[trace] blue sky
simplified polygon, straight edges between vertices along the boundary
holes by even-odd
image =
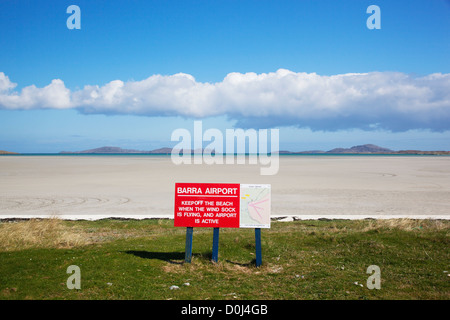
[[[178,128],[192,129],[194,119],[203,119],[203,128],[280,128],[280,149],[294,150],[328,149],[371,143],[394,149],[450,150],[450,3],[444,0],[386,1],[376,0],[316,1],[250,1],[246,0],[172,1],[42,1],[6,0],[0,2],[0,150],[23,152],[58,152],[62,150],[82,150],[108,145],[145,150],[174,145],[170,140],[171,132]],[[77,4],[81,10],[81,30],[69,30],[66,25],[68,5]],[[366,20],[371,16],[365,10],[373,3],[381,8],[381,30],[368,30]]]

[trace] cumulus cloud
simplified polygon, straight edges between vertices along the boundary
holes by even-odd
[[[6,75],[0,72],[0,108],[13,109],[51,108],[57,109],[74,108],[83,113],[110,114],[126,114],[150,116],[179,116],[197,118],[225,115],[236,121],[239,127],[269,127],[291,125],[319,130],[331,131],[341,129],[359,128],[368,130],[377,129],[385,129],[395,131],[404,131],[412,129],[428,129],[439,131],[450,129],[450,74],[432,74],[422,77],[418,77],[398,72],[384,72],[354,73],[325,76],[314,73],[298,73],[280,68],[277,72],[257,74],[253,73],[230,73],[219,83],[198,82],[192,75],[181,73],[169,76],[155,75],[140,81],[128,81],[114,80],[102,86],[94,85],[86,85],[83,89],[72,92],[66,88],[62,80],[56,79],[43,89],[32,86],[24,87],[20,92],[14,91],[16,84],[12,83]]]
[[[12,83],[6,75],[2,72],[0,72],[0,108],[11,109],[32,109],[41,108],[62,109],[71,107],[70,94],[70,90],[66,88],[63,82],[59,79],[55,79],[48,85],[42,88],[38,88],[33,85],[23,88],[20,93],[12,91],[17,85],[16,83]]]

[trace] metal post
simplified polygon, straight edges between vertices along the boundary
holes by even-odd
[[[186,236],[185,255],[185,262],[187,263],[191,263],[192,252],[193,234],[193,227],[187,227],[186,232]]]
[[[262,261],[261,242],[261,229],[259,228],[255,228],[255,239],[256,257],[256,267],[260,267],[262,265]]]
[[[214,228],[213,235],[213,240],[212,257],[212,261],[216,263],[217,263],[218,259],[219,240],[219,228]]]

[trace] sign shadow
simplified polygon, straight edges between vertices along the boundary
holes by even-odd
[[[129,250],[124,252],[144,259],[156,259],[160,260],[165,261],[172,264],[183,264],[184,262],[185,256],[185,252],[154,252],[146,251]]]

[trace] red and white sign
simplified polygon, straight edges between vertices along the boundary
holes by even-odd
[[[240,224],[239,213],[240,215],[240,184],[220,183],[175,183],[175,208],[174,225],[177,227],[206,227],[221,228],[225,227],[232,228],[239,228]]]

